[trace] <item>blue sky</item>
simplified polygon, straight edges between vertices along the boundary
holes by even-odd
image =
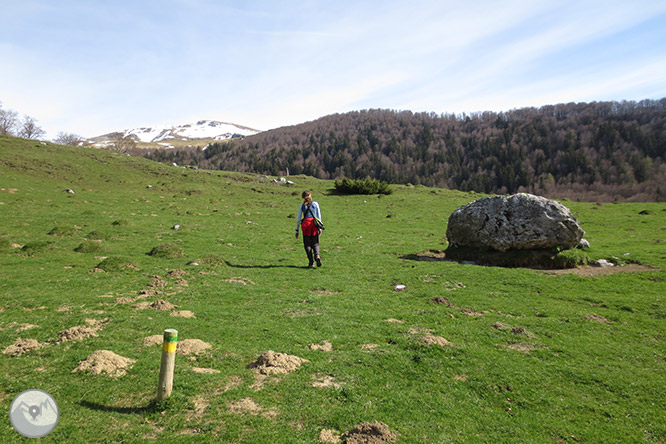
[[[0,101],[3,107],[34,117],[52,139],[60,130],[90,137],[121,129],[159,124],[179,124],[204,119],[231,122],[263,130],[310,121],[329,114],[372,108],[448,113],[509,110],[515,108],[569,102],[655,99],[666,97],[666,1],[621,0],[585,1],[448,1],[408,0],[356,1],[73,0],[0,0]]]

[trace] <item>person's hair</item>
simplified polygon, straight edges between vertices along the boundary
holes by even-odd
[[[311,204],[312,202],[311,192],[309,190],[305,190],[302,194],[302,198],[304,199],[304,204],[307,205]]]

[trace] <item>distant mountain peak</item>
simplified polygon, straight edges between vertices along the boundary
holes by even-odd
[[[84,144],[102,147],[107,146],[120,137],[133,139],[137,142],[150,143],[157,143],[163,146],[168,146],[168,141],[211,140],[228,140],[257,134],[261,131],[237,124],[211,120],[200,120],[195,123],[190,123],[178,125],[157,125],[146,127],[139,127],[117,131],[86,140]]]

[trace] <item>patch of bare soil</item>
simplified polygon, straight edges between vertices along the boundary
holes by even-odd
[[[525,336],[529,338],[533,338],[536,336],[522,327],[512,327],[501,322],[497,322],[493,324],[492,323],[491,327],[501,331],[510,330],[512,334]]]
[[[468,308],[463,308],[459,310],[461,310],[463,314],[474,317],[481,316],[488,313],[487,311],[477,312],[472,309]]]
[[[627,264],[622,266],[602,267],[586,266],[568,269],[550,270],[545,271],[546,274],[555,276],[565,274],[573,274],[584,277],[594,277],[623,272],[628,273],[651,271],[656,271],[660,269],[640,264]]]
[[[611,322],[609,321],[604,317],[600,315],[594,314],[586,314],[585,316],[586,318],[600,323],[607,324],[611,324]]]
[[[12,322],[8,324],[4,328],[13,329],[17,332],[21,332],[35,328],[36,328],[40,327],[38,325],[23,323]],[[3,327],[0,327],[0,330],[3,330]]]
[[[359,347],[364,350],[372,350],[377,348],[380,346],[377,344],[363,344]]]
[[[444,338],[440,336],[437,336],[427,335],[425,336],[420,338],[419,341],[426,344],[427,345],[431,345],[448,346],[452,344]]]
[[[92,327],[88,326],[74,326],[64,331],[60,332],[56,341],[56,344],[60,344],[65,342],[76,341],[80,341],[92,337],[98,337],[97,331],[103,327],[101,326]]]
[[[111,351],[107,350],[97,350],[90,355],[86,360],[80,362],[76,368],[71,372],[88,371],[94,374],[100,374],[105,373],[110,377],[120,377],[126,374],[129,369],[133,366],[135,360],[118,355]]]
[[[317,373],[313,375],[312,387],[320,388],[333,387],[337,388],[342,386],[343,384],[336,381],[333,376],[324,374]]]
[[[148,296],[143,294],[135,297],[130,297],[128,296],[116,298],[114,301],[116,304],[123,304],[136,302],[138,300],[144,299],[148,297]]]
[[[338,431],[329,429],[322,429],[319,435],[318,440],[324,443],[336,444],[341,442],[340,434]]]
[[[144,289],[139,292],[139,294],[145,298],[145,297],[156,296],[162,293],[158,290],[153,288],[147,288],[149,289]]]
[[[40,343],[34,339],[27,339],[17,338],[15,342],[7,347],[3,350],[3,354],[16,357],[33,350],[36,350],[48,344],[44,343]]]
[[[507,345],[507,348],[516,351],[526,354],[528,354],[532,351],[537,348],[534,344],[528,343],[513,343],[515,344],[511,344]]]
[[[457,375],[454,375],[453,379],[457,381],[464,382],[468,380],[469,376],[467,375],[461,375],[455,374]]]
[[[173,317],[192,318],[196,318],[195,314],[191,311],[187,310],[182,310],[180,311],[175,311],[169,314]]]
[[[445,297],[439,296],[437,296],[430,299],[431,302],[437,304],[445,305],[448,307],[452,306],[451,305],[451,303],[449,299]]]
[[[511,330],[512,333],[516,335],[520,335],[525,336],[529,338],[533,338],[536,336],[522,327],[513,327]]]
[[[175,281],[174,280],[174,285],[178,286],[182,286],[185,287],[189,286],[189,284],[187,280],[183,279],[179,279]]]
[[[145,346],[150,346],[159,345],[163,343],[163,335],[154,335],[144,338],[143,342]]]
[[[390,319],[386,319],[385,321],[391,323],[404,324],[404,322],[405,321],[392,318],[388,318]]]
[[[231,413],[238,414],[245,414],[245,413],[256,416],[260,414],[264,417],[269,419],[273,419],[280,413],[275,410],[271,409],[267,410],[262,407],[258,404],[251,398],[244,398],[240,400],[233,402],[229,404],[229,409]]]
[[[199,339],[186,339],[177,343],[177,348],[176,353],[184,355],[199,355],[203,353],[208,349],[211,348],[211,344],[205,342]]]
[[[376,421],[371,423],[367,422],[360,423],[351,430],[342,436],[347,444],[373,444],[396,443],[399,434],[391,431],[386,424]]]
[[[201,374],[216,374],[220,373],[220,370],[209,368],[205,368],[193,367],[192,370],[194,373]]]
[[[434,330],[430,329],[417,327],[413,327],[408,330],[408,333],[411,335],[428,334],[432,334]]]
[[[309,362],[309,361],[299,357],[282,353],[277,353],[271,350],[268,350],[258,357],[256,361],[250,364],[249,368],[256,368],[260,373],[265,375],[280,374],[286,374],[298,370],[303,362]]]
[[[189,412],[186,416],[187,420],[190,421],[194,419],[200,420],[203,416],[207,407],[211,404],[207,400],[200,395],[193,398],[194,410]]]
[[[158,288],[165,287],[168,283],[164,280],[158,275],[153,275],[152,278],[153,280],[147,284],[147,287],[152,288]]]
[[[234,388],[241,386],[243,383],[243,379],[240,377],[236,375],[229,377],[229,380],[223,387],[216,389],[214,393],[217,394],[224,393]]]
[[[160,300],[152,302],[142,302],[137,304],[136,307],[137,310],[150,308],[165,311],[171,310],[177,308],[177,306],[168,302],[164,300]]]
[[[240,277],[232,277],[227,279],[223,279],[222,282],[225,282],[235,284],[240,284],[244,285],[253,284],[255,283],[249,279]]]
[[[319,296],[325,296],[323,297],[333,296],[340,293],[340,291],[334,291],[321,288],[323,289],[316,289],[309,291],[313,294]]]
[[[263,389],[269,376],[266,375],[261,373],[256,373],[254,381],[249,387],[255,391],[259,391]]]
[[[324,351],[328,352],[333,350],[332,344],[328,341],[323,341],[319,343],[321,344],[310,344],[308,345],[308,349],[313,350]]]
[[[181,269],[174,269],[176,270],[171,270],[167,272],[166,276],[169,277],[180,277],[184,276],[188,274],[187,272]]]
[[[87,273],[105,273],[106,271],[100,268],[94,268],[88,271],[90,272]]]

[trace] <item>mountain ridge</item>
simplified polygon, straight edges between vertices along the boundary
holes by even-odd
[[[158,125],[137,127],[116,131],[86,139],[80,145],[105,148],[115,145],[118,139],[129,139],[138,144],[147,144],[156,147],[172,148],[175,146],[170,142],[179,141],[220,141],[243,138],[247,136],[259,134],[261,131],[243,125],[213,120],[200,120],[195,123],[187,123],[175,125]]]
[[[567,103],[499,112],[490,111],[460,115],[374,109],[329,115],[310,122],[271,130],[236,141],[209,144],[205,150],[160,150],[145,154],[153,160],[218,170],[228,170],[273,175],[289,173],[302,174],[324,179],[359,179],[370,177],[391,183],[423,185],[483,193],[506,194],[526,192],[560,198],[612,201],[616,200],[659,201],[666,199],[666,131],[666,97],[658,100],[578,103]]]

